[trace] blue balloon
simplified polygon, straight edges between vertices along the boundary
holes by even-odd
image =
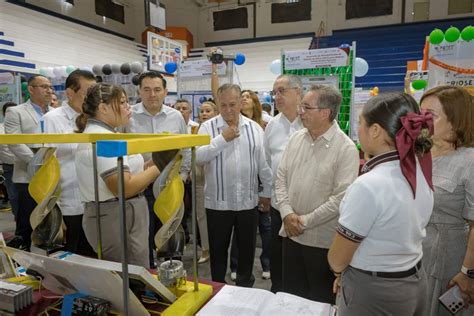
[[[238,52],[235,56],[234,64],[235,63],[237,65],[241,65],[245,63],[245,56],[243,54],[239,53]]]
[[[207,101],[207,98],[205,96],[201,96],[199,99],[200,104],[201,104]]]
[[[177,69],[177,63],[175,62],[167,62],[164,67],[166,72],[170,74],[174,73]]]
[[[272,102],[272,98],[271,95],[267,94],[264,95],[264,100],[266,103],[270,103]]]

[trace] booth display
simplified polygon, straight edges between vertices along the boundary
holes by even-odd
[[[116,157],[119,171],[119,185],[120,217],[121,221],[122,265],[114,263],[115,267],[108,266],[104,262],[91,259],[94,263],[85,264],[86,260],[80,260],[81,263],[64,261],[57,259],[4,248],[5,252],[27,268],[33,266],[42,275],[52,274],[52,280],[43,284],[48,289],[59,294],[68,294],[78,291],[104,299],[112,303],[112,308],[126,315],[149,315],[146,310],[129,288],[129,269],[127,253],[127,248],[125,206],[125,199],[123,183],[123,157],[127,155],[162,151],[192,147],[192,168],[195,169],[195,146],[209,144],[209,135],[139,134],[19,134],[17,135],[0,135],[0,142],[7,144],[19,144],[92,143],[95,161],[97,156]],[[157,282],[151,281],[168,303],[173,303],[161,314],[166,315],[190,315],[196,312],[209,297],[212,293],[212,287],[198,284],[197,259],[196,222],[195,204],[193,202],[193,248],[194,252],[193,265],[193,281],[192,286],[186,282],[168,283],[169,289]],[[97,218],[100,219],[100,204],[96,203]],[[121,296],[117,290],[120,286],[123,290]],[[97,178],[94,185],[97,192]],[[196,191],[193,187],[193,200]],[[109,285],[108,289],[102,288]],[[135,268],[130,266],[131,271]],[[100,236],[100,225],[98,227]]]
[[[351,128],[351,121],[354,116],[351,111],[353,100],[353,90],[355,78],[355,73],[354,69],[356,65],[355,55],[356,45],[354,41],[351,46],[345,44],[338,48],[333,48],[317,49],[297,51],[282,51],[281,65],[282,73],[285,74],[295,75],[301,78],[303,85],[303,92],[306,92],[312,84],[317,84],[332,85],[338,88],[342,95],[342,102],[338,119],[339,124],[342,130],[347,134],[352,137]],[[359,69],[359,75],[363,76],[367,73],[368,67],[367,63],[361,59]]]

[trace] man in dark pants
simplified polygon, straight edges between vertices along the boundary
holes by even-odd
[[[168,132],[176,134],[187,134],[187,128],[184,120],[180,112],[163,104],[165,98],[167,94],[166,81],[160,73],[155,71],[149,71],[141,74],[139,78],[139,94],[142,102],[135,104],[132,108],[132,116],[127,131],[134,133],[148,133],[150,134]],[[149,251],[150,267],[154,268],[156,265],[153,254],[156,247],[154,240],[155,235],[162,225],[159,219],[154,212],[153,207],[155,200],[152,188],[152,184],[144,191],[149,207]],[[184,150],[184,161],[180,173],[182,178],[185,180],[190,169],[190,150]],[[151,155],[143,154],[145,161],[151,159]]]
[[[301,101],[302,87],[302,83],[297,77],[288,75],[281,75],[276,80],[274,84],[272,93],[276,107],[280,113],[269,122],[265,130],[265,149],[267,162],[271,166],[274,178],[275,178],[281,156],[287,144],[289,137],[295,132],[303,127],[301,122],[297,114],[297,108]],[[271,252],[270,267],[272,284],[271,291],[275,293],[282,290],[282,238],[278,235],[282,225],[282,220],[276,202],[275,193],[273,188],[270,214],[271,218]]]
[[[212,281],[224,282],[227,268],[228,250],[233,229],[235,233],[239,252],[238,259],[236,285],[250,287],[254,284],[253,269],[258,215],[257,204],[267,212],[270,206],[270,201],[272,174],[266,161],[263,143],[263,130],[258,124],[240,114],[241,106],[241,91],[239,85],[225,84],[217,90],[217,103],[220,114],[202,124],[198,133],[211,135],[211,144],[197,148],[196,163],[204,165],[205,179],[205,203],[208,225]],[[259,194],[258,178],[263,184],[263,191]]]
[[[84,206],[81,202],[80,197],[79,185],[77,178],[75,158],[78,144],[55,144],[56,149],[56,156],[60,163],[61,172],[59,184],[61,188],[61,194],[57,203],[62,213],[64,222],[66,226],[66,236],[65,249],[71,252],[78,254],[93,257],[97,256],[89,243],[85,235],[82,224],[84,210]],[[76,121],[77,117],[82,113],[82,107],[89,88],[96,83],[94,74],[86,70],[77,69],[69,74],[65,83],[67,101],[63,101],[60,107],[55,108],[44,115],[44,132],[51,134],[66,134],[73,133],[77,130]]]
[[[353,142],[340,128],[335,120],[339,111],[342,95],[334,86],[313,85],[303,98],[298,111],[302,122],[305,128],[294,133],[289,140],[280,160],[275,183],[275,192],[279,209],[283,224],[280,234],[283,238],[283,291],[317,301],[334,304],[334,296],[332,292],[333,275],[328,265],[327,254],[335,234],[340,204],[346,189],[357,178],[359,163],[358,151]]]
[[[4,124],[6,134],[31,134],[43,132],[43,115],[48,111],[48,107],[51,101],[53,88],[50,82],[46,77],[39,75],[34,75],[28,79],[28,90],[30,94],[30,99],[26,102],[17,106],[8,108],[6,112]],[[16,217],[16,225],[15,234],[22,237],[26,248],[30,250],[32,229],[29,221],[31,213],[37,204],[32,198],[28,192],[28,188],[31,177],[28,173],[28,165],[34,155],[33,149],[36,145],[17,144],[8,146],[15,157],[13,176],[13,180],[18,193],[18,213]]]

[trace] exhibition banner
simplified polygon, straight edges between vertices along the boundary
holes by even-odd
[[[207,60],[185,60],[180,65],[180,77],[198,77],[207,76],[211,75],[212,70],[211,66],[213,64]],[[217,65],[217,71],[219,76],[224,76],[226,73],[226,69],[227,65],[223,61],[223,63]]]
[[[474,41],[460,41],[462,40],[453,43],[445,42],[439,45],[430,45],[429,54],[429,73],[428,88],[446,84],[465,88],[469,91],[471,95],[474,95]]]
[[[328,67],[337,67],[348,66],[349,62],[349,56],[346,50],[339,48],[328,48],[324,49],[318,49],[299,51],[286,51],[285,53],[284,66],[286,70],[293,70],[317,68]]]

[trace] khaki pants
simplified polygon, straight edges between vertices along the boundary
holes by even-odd
[[[128,247],[128,263],[137,265],[149,268],[148,232],[149,220],[148,207],[145,197],[142,196],[126,200],[125,204],[126,208],[126,223]],[[109,202],[100,202],[102,249],[103,259],[117,262],[121,262],[122,257],[122,253],[120,229],[119,201],[111,201]],[[95,202],[89,202],[85,204],[83,220],[83,226],[86,237],[93,249],[97,252],[97,232]]]
[[[342,286],[337,296],[336,302],[339,316],[356,316],[385,315],[404,316],[417,315],[422,316],[426,315],[425,308],[427,297],[427,281],[423,266],[418,272],[411,276],[403,278],[382,278],[366,274],[349,266],[342,274]]]

